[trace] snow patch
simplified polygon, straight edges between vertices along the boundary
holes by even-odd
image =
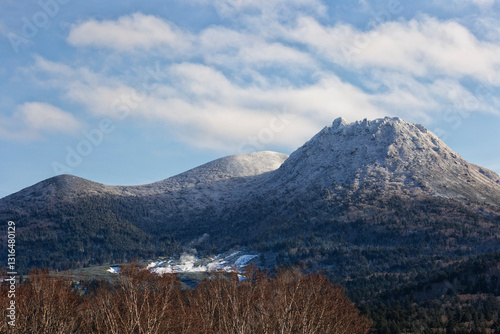
[[[120,267],[110,267],[107,271],[114,274],[119,274],[121,269]]]
[[[234,266],[246,266],[248,262],[249,262],[256,257],[258,256],[256,255],[244,255],[240,257],[239,257],[234,264],[236,265]]]
[[[241,272],[250,261],[259,255],[253,255],[245,254],[238,256],[242,251],[237,251],[229,254],[218,254],[217,256],[203,259],[200,259],[192,254],[186,253],[182,254],[178,260],[173,259],[151,262],[147,267],[148,270],[159,275],[171,273],[189,273],[212,272],[220,271],[227,272]]]

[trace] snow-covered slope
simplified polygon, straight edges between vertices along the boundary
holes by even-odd
[[[500,178],[496,173],[468,162],[453,151],[436,136],[421,125],[408,123],[398,118],[386,118],[370,121],[366,120],[350,123],[341,118],[336,119],[331,126],[327,126],[290,156],[268,151],[229,156],[208,163],[162,181],[140,186],[109,186],[68,175],[51,178],[3,199],[3,203],[51,203],[59,201],[72,202],[82,197],[105,196],[135,197],[160,199],[166,206],[163,211],[187,209],[191,211],[216,206],[219,212],[246,198],[258,196],[298,196],[326,189],[334,197],[354,196],[375,192],[377,196],[390,196],[394,194],[406,194],[413,195],[424,194],[468,201],[485,202],[500,206]]]
[[[177,214],[187,217],[192,214],[197,215],[209,207],[212,211],[221,212],[232,206],[233,202],[240,200],[246,196],[246,189],[257,178],[278,168],[289,157],[284,154],[267,151],[225,157],[208,163],[162,181],[146,185],[110,188],[111,191],[120,192],[123,196],[145,198],[152,203],[150,206],[152,211],[167,217]]]
[[[356,195],[360,192],[375,192],[380,196],[397,193],[412,194],[425,194],[469,201],[486,202],[500,206],[500,178],[496,173],[468,162],[453,151],[436,136],[421,125],[408,123],[398,118],[386,118],[370,121],[366,120],[350,123],[341,118],[336,119],[331,126],[327,126],[290,156],[268,151],[229,156],[208,163],[162,181],[140,186],[108,186],[68,175],[63,175],[43,181],[6,198],[9,201],[36,201],[45,200],[49,202],[60,200],[71,201],[81,197],[107,195],[133,197],[160,197],[178,208],[204,208],[215,203],[228,205],[251,194],[261,196],[281,196],[285,193],[301,194],[326,188],[334,196]]]
[[[262,151],[253,153],[234,155],[218,159],[172,177],[161,181],[146,185],[120,188],[133,194],[157,194],[174,191],[193,189],[201,190],[201,188],[207,186],[211,191],[218,190],[224,191],[224,187],[231,186],[233,180],[238,179],[236,183],[245,182],[245,178],[256,176],[272,171],[280,167],[283,162],[288,158],[288,155],[280,153],[268,151]]]
[[[426,194],[462,200],[470,200],[500,205],[500,177],[492,171],[467,162],[445,144],[435,135],[421,125],[408,123],[398,118],[387,118],[370,121],[366,120],[350,123],[341,118],[335,120],[332,125],[325,128],[290,156],[280,169],[272,173],[265,182],[269,184],[277,185],[285,191],[306,192],[312,189],[328,189],[333,195],[352,195],[361,192],[375,192],[378,196],[391,195],[399,193],[410,194]]]
[[[28,202],[39,201],[51,202],[59,200],[70,201],[83,197],[108,195],[125,196],[140,196],[167,195],[175,192],[192,190],[200,192],[201,187],[215,197],[214,190],[224,191],[230,188],[233,180],[238,179],[235,184],[244,182],[245,178],[258,175],[275,170],[289,157],[285,154],[267,151],[228,156],[213,161],[162,181],[144,185],[134,186],[113,186],[101,184],[71,175],[61,175],[40,182],[2,199],[3,203],[8,202],[24,201]]]

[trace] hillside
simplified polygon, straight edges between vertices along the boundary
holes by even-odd
[[[398,118],[386,118],[349,124],[342,119],[337,119],[289,156],[273,152],[259,152],[222,158],[165,180],[142,186],[108,186],[67,175],[51,178],[0,200],[0,221],[14,220],[18,226],[20,263],[26,268],[34,265],[54,267],[60,269],[112,262],[134,257],[177,256],[189,248],[195,248],[203,254],[215,254],[243,247],[260,255],[261,265],[300,264],[329,271],[341,281],[376,272],[399,272],[410,278],[409,267],[414,271],[431,269],[446,261],[500,250],[500,178],[494,172],[467,162],[423,126],[408,123]]]
[[[0,200],[0,218],[4,224],[9,220],[15,221],[18,234],[18,241],[20,249],[18,262],[25,270],[33,266],[46,266],[62,269],[138,257],[151,257],[157,254],[176,254],[184,247],[170,238],[165,232],[171,225],[178,226],[178,221],[190,220],[190,215],[198,216],[208,207],[221,207],[218,203],[231,200],[244,194],[237,190],[257,176],[278,168],[288,155],[272,152],[258,152],[253,153],[221,158],[165,180],[150,184],[137,186],[108,186],[70,175],[57,176],[43,181]]]

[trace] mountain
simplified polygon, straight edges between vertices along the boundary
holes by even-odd
[[[45,180],[2,199],[1,205],[5,207],[12,203],[28,203],[34,201],[52,201],[58,198],[65,200],[73,200],[79,197],[110,195],[149,196],[147,195],[161,194],[195,187],[201,184],[206,185],[228,180],[233,182],[235,178],[243,178],[262,174],[276,169],[289,157],[284,154],[273,152],[265,151],[229,156],[213,161],[170,178],[150,184],[137,186],[110,186],[94,182],[70,175],[61,175]]]
[[[129,258],[179,255],[189,248],[196,248],[200,253],[215,254],[242,247],[260,255],[260,264],[268,266],[285,263],[306,265],[310,268],[321,268],[341,280],[362,278],[375,273],[391,273],[410,279],[422,270],[434,270],[444,263],[461,260],[470,256],[500,251],[500,177],[491,171],[467,162],[421,125],[407,123],[397,117],[350,123],[337,119],[289,156],[273,152],[259,152],[222,158],[159,182],[138,186],[108,186],[67,175],[51,178],[0,200],[0,219],[3,225],[9,220],[16,221],[20,267],[27,268],[34,265],[61,269],[121,260]]]
[[[447,146],[435,135],[421,125],[408,123],[398,118],[387,118],[370,121],[366,120],[349,124],[340,117],[333,122],[332,126],[326,127],[303,146],[293,153],[274,176],[273,182],[294,191],[300,191],[305,184],[314,184],[322,188],[332,189],[335,194],[349,195],[358,193],[363,190],[372,191],[389,196],[398,193],[409,195],[425,194],[466,201],[486,202],[493,205],[500,205],[500,177],[492,171],[467,162]]]
[[[169,238],[165,231],[171,225],[176,226],[177,222],[186,221],[226,198],[232,198],[231,193],[257,176],[278,168],[288,156],[284,154],[273,152],[256,152],[221,158],[165,180],[150,184],[137,186],[109,186],[69,175],[57,176],[43,181],[0,200],[0,218],[2,222],[15,221],[18,235],[17,239],[19,248],[18,263],[25,269],[35,266],[43,266],[64,268],[124,259],[134,257],[150,257],[156,254],[168,254],[177,252],[183,249],[182,244],[177,244]]]

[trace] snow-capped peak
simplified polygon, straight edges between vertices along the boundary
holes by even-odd
[[[500,204],[500,177],[493,172],[467,162],[450,148],[434,134],[421,125],[409,123],[399,118],[386,118],[358,121],[350,123],[341,118],[336,119],[331,126],[326,127],[296,151],[292,153],[279,170],[273,173],[274,179],[287,189],[302,192],[315,187],[342,190],[351,194],[361,188],[376,190],[380,193],[389,192],[422,193],[459,199],[466,198]]]

